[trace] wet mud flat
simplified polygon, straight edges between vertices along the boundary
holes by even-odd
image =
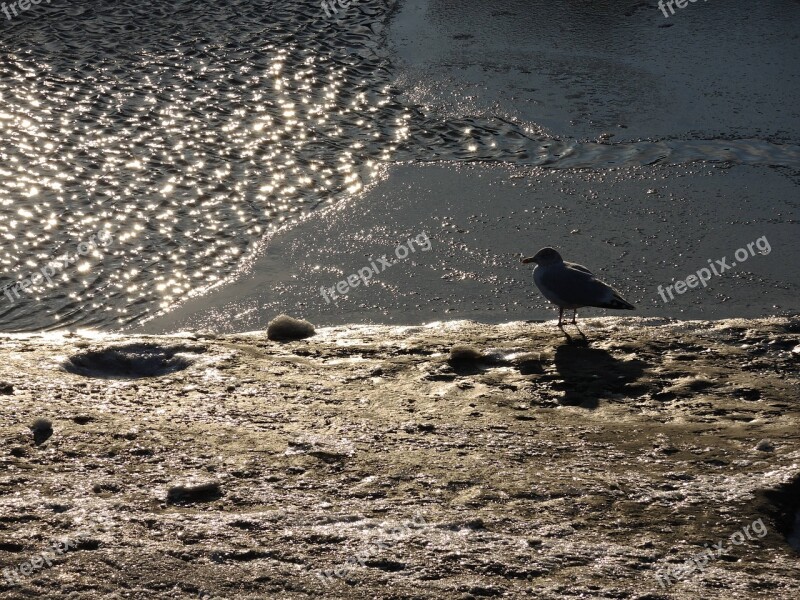
[[[487,323],[553,318],[553,307],[534,287],[531,272],[519,259],[549,245],[613,285],[637,308],[636,316],[701,320],[797,314],[800,310],[800,261],[780,258],[795,255],[800,177],[765,167],[698,164],[622,168],[605,172],[589,170],[573,171],[481,163],[467,164],[404,164],[387,170],[388,176],[358,200],[312,216],[299,225],[274,234],[265,253],[254,262],[251,271],[205,295],[195,297],[141,325],[129,333],[161,334],[184,330],[210,329],[221,334],[265,329],[275,314],[300,310],[315,324],[329,326],[363,323],[417,325],[440,320],[469,319]],[[670,298],[657,290],[724,256],[735,263],[734,251],[764,236],[771,245],[771,253],[755,257],[713,278],[706,287]],[[430,238],[430,248],[411,252],[388,269],[374,272],[372,280],[333,300],[321,292],[385,254],[397,260],[396,247],[421,234]],[[587,309],[580,316],[603,315],[601,310]]]
[[[57,334],[1,337],[0,383],[0,598],[748,598],[795,598],[798,584],[797,513],[800,502],[798,369],[800,318],[709,321],[598,318],[586,320],[568,341],[550,322],[489,325],[460,321],[416,327],[348,326],[322,329],[309,339],[278,343],[262,334],[139,336]],[[675,570],[704,553],[708,559],[680,577]]]

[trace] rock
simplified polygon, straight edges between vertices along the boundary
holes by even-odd
[[[307,321],[298,319],[282,314],[268,323],[267,334],[268,339],[278,341],[285,341],[303,339],[315,335],[315,330],[313,325]]]
[[[190,504],[200,502],[210,502],[219,499],[223,494],[219,482],[215,481],[203,481],[199,482],[186,482],[169,487],[166,500],[168,504]]]
[[[92,491],[97,494],[104,493],[116,493],[121,489],[119,485],[113,482],[95,482],[92,487]]]
[[[34,441],[35,445],[39,446],[52,436],[53,432],[51,421],[45,418],[37,418],[30,427],[34,437]]]
[[[774,445],[769,439],[763,439],[758,442],[755,448],[756,450],[764,452],[772,452],[776,449]]]
[[[411,433],[415,433],[419,432],[424,433],[430,433],[435,431],[436,429],[435,425],[428,423],[406,423],[402,428],[404,432]]]
[[[485,362],[487,358],[482,352],[474,348],[467,346],[457,345],[452,348],[448,360],[449,365],[458,375],[473,375],[479,372],[481,363]]]
[[[115,346],[111,346],[94,351],[84,351],[71,356],[61,365],[68,372],[88,377],[106,379],[131,379],[155,377],[184,370],[192,364],[189,354],[202,354],[206,349],[198,346],[180,345],[163,345],[149,343],[132,343]]]
[[[6,395],[10,395],[14,393],[14,388],[12,384],[4,381],[0,381],[0,394]]]
[[[484,358],[483,353],[469,346],[454,346],[451,350],[450,356],[448,360],[451,364],[463,364],[480,361]]]

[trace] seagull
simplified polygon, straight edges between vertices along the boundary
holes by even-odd
[[[587,268],[581,265],[564,261],[558,252],[554,248],[546,247],[536,253],[533,257],[523,258],[521,262],[527,264],[532,262],[537,264],[533,271],[534,281],[545,298],[559,307],[559,317],[558,326],[563,329],[562,320],[564,308],[573,310],[572,324],[576,324],[577,309],[588,306],[614,309],[635,310],[634,306],[622,298],[614,288],[596,278]]]

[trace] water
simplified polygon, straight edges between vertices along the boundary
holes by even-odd
[[[113,240],[27,290],[0,297],[0,328],[14,330],[72,326],[121,326],[229,277],[255,252],[266,231],[362,187],[407,131],[408,110],[392,100],[384,58],[376,53],[375,14],[353,15],[346,30],[332,28],[314,3],[227,1],[143,3],[56,2],[31,9],[6,27],[0,47],[0,143],[3,151],[0,169],[0,259],[3,269],[2,288],[32,275],[58,256],[76,254],[78,245],[100,230]]]
[[[494,115],[434,117],[394,87],[393,68],[384,41],[384,25],[394,2],[359,0],[334,21],[324,18],[319,2],[233,0],[150,2],[51,1],[3,22],[0,50],[0,283],[0,331],[22,331],[72,326],[114,328],[130,325],[236,276],[256,257],[270,231],[291,224],[321,206],[352,197],[379,176],[381,164],[397,161],[498,161],[558,168],[591,168],[709,160],[798,168],[800,147],[757,139],[633,141],[619,144],[558,139]]]

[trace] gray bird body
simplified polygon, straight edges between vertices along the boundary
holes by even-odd
[[[596,278],[588,268],[578,264],[564,261],[558,252],[548,247],[541,250],[533,257],[521,260],[525,264],[533,262],[537,264],[533,272],[535,283],[545,298],[559,307],[559,326],[561,322],[564,309],[576,309],[584,307],[594,307],[614,309],[635,310],[634,306],[628,302],[611,286]],[[573,315],[573,323],[575,323],[575,315]]]
[[[584,266],[568,262],[538,266],[533,270],[534,281],[544,297],[561,308],[568,309],[575,309],[589,306],[614,309],[635,309],[632,305],[625,301],[616,290],[604,282],[598,279]]]

